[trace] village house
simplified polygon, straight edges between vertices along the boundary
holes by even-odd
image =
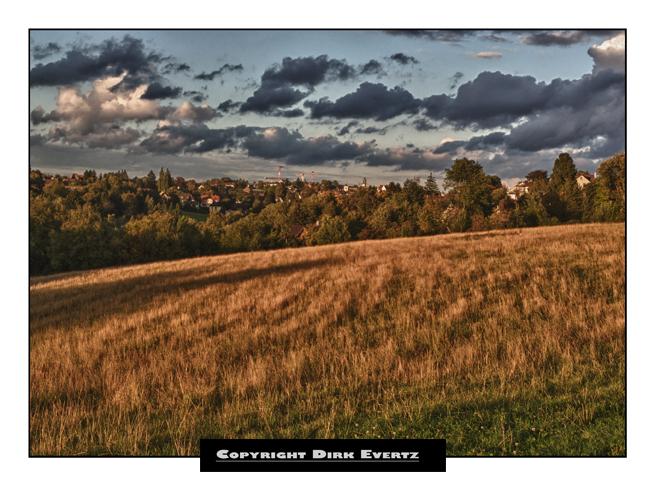
[[[529,190],[533,186],[533,182],[523,181],[518,184],[508,191],[508,196],[513,200],[518,200],[522,196],[528,194]]]
[[[192,195],[188,193],[181,193],[179,197],[180,202],[182,206],[186,206],[190,203],[195,201]]]
[[[202,195],[201,198],[201,202],[200,206],[203,207],[207,208],[220,202],[220,196],[214,195]]]
[[[584,189],[584,187],[592,181],[595,177],[594,175],[591,175],[587,173],[581,173],[576,177],[576,181],[580,189]]]

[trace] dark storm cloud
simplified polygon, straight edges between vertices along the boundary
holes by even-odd
[[[442,155],[436,155],[428,151],[417,149],[408,151],[404,148],[397,148],[393,149],[377,150],[358,158],[358,161],[363,162],[368,166],[377,167],[394,167],[394,171],[409,170],[421,170],[440,171],[452,165],[452,160],[450,156],[446,154]]]
[[[475,31],[455,30],[404,30],[401,29],[397,30],[385,30],[382,32],[389,35],[410,37],[442,42],[453,43],[464,41],[475,35]]]
[[[430,131],[438,129],[439,127],[435,125],[430,123],[427,119],[423,118],[418,118],[420,119],[416,119],[413,123],[414,128],[418,131]]]
[[[277,110],[267,113],[272,116],[287,118],[295,118],[304,116],[304,111],[299,108],[288,110]]]
[[[60,121],[61,118],[56,111],[52,111],[50,114],[46,114],[44,110],[41,106],[37,106],[30,114],[30,119],[33,125],[37,126],[42,123],[45,123],[53,121]]]
[[[594,75],[586,75],[576,81],[556,79],[549,83],[538,82],[530,76],[516,76],[485,72],[480,74],[476,79],[460,86],[455,98],[439,95],[428,97],[423,102],[424,114],[430,119],[453,126],[458,129],[479,129],[510,128],[509,135],[498,132],[482,137],[474,137],[465,144],[461,142],[449,142],[439,147],[435,153],[451,152],[461,147],[467,150],[488,150],[503,146],[509,150],[516,150],[527,153],[567,146],[580,148],[593,143],[600,147],[598,139],[606,140],[607,146],[620,146],[625,139],[625,74],[607,70]],[[422,119],[414,123],[417,130],[423,129]]]
[[[306,97],[309,93],[298,90],[288,86],[271,88],[265,85],[254,92],[253,96],[249,97],[246,102],[242,103],[239,110],[243,113],[248,112],[254,112],[264,114],[271,112],[274,108],[285,107],[290,107],[297,103]]]
[[[167,63],[162,69],[162,74],[178,73],[190,71],[191,69],[189,65],[185,63]]]
[[[459,72],[457,72],[449,79],[451,79],[451,83],[452,83],[450,87],[451,90],[455,89],[463,77],[463,73]]]
[[[194,79],[213,81],[215,77],[220,76],[227,72],[239,71],[243,70],[243,66],[241,64],[235,65],[225,63],[221,68],[210,73],[206,73],[204,72],[198,75],[194,76]]]
[[[350,122],[345,126],[338,132],[338,136],[342,136],[346,135],[350,133],[350,129],[360,124],[356,121],[351,121],[353,122]]]
[[[465,149],[470,151],[481,150],[489,150],[497,147],[501,147],[504,143],[505,139],[505,133],[501,132],[493,132],[489,134],[484,136],[474,137],[469,140],[464,147]]]
[[[355,131],[355,133],[362,134],[371,134],[378,133],[383,135],[387,132],[386,128],[379,128],[371,126],[364,128],[360,128]]]
[[[35,60],[40,60],[55,54],[58,54],[62,50],[60,46],[56,43],[51,42],[44,46],[42,45],[34,45],[30,47],[30,52]]]
[[[114,125],[97,127],[93,132],[85,133],[62,126],[51,127],[48,137],[50,141],[59,141],[71,144],[78,144],[90,148],[118,149],[132,144],[138,140],[142,135],[140,131],[132,128],[125,129]]]
[[[305,139],[296,131],[292,132],[285,128],[273,127],[249,137],[244,141],[244,147],[247,151],[249,156],[255,156],[267,159],[281,159],[290,164],[303,166],[310,165],[321,165],[331,162],[353,160],[370,153],[375,149],[371,142],[358,143],[348,142],[340,142],[335,136],[327,135]]]
[[[226,113],[235,109],[237,108],[242,104],[239,102],[234,102],[230,99],[219,104],[217,110],[221,111]]]
[[[390,56],[390,59],[402,65],[413,64],[417,64],[420,62],[411,56],[408,56],[402,53],[397,53]]]
[[[460,86],[455,99],[444,95],[433,95],[423,100],[424,114],[431,119],[447,123],[458,129],[485,129],[510,126],[521,119],[550,109],[568,107],[575,112],[592,102],[596,102],[597,96],[624,99],[625,83],[625,74],[605,71],[596,76],[584,76],[581,80],[572,81],[556,79],[549,84],[538,82],[531,76],[517,76],[495,73],[483,72],[474,80]]]
[[[545,46],[568,46],[589,41],[594,38],[604,37],[609,38],[613,37],[623,31],[615,30],[573,30],[569,31],[551,31],[537,32],[526,35],[522,38],[522,43],[530,45]]]
[[[625,141],[625,74],[606,69],[595,76],[587,75],[576,81],[555,80],[544,88],[549,99],[543,110],[529,117],[526,122],[512,129],[506,140],[507,148],[528,151],[534,151],[564,146],[582,147],[601,136],[610,140]]]
[[[125,73],[143,78],[148,78],[154,76],[154,69],[145,52],[143,41],[127,35],[121,40],[109,39],[96,46],[86,49],[74,48],[66,52],[65,57],[57,61],[46,64],[39,63],[30,70],[30,87],[41,86],[49,86],[72,85],[80,82],[89,81],[109,76],[119,76]],[[93,51],[98,51],[96,55]]]
[[[322,55],[317,57],[308,57],[292,59],[288,57],[283,59],[282,65],[278,65],[266,70],[262,76],[260,87],[240,107],[241,113],[254,112],[262,114],[272,112],[276,109],[290,107],[309,95],[318,84],[334,80],[345,80],[353,78],[356,74],[356,69],[343,60],[329,59],[327,55]],[[301,91],[294,87],[303,87],[309,91]]]
[[[470,152],[483,150],[484,151],[494,151],[498,149],[504,148],[504,144],[505,134],[502,132],[494,132],[484,136],[473,137],[467,141],[463,140],[457,140],[444,142],[432,151],[433,154],[448,154],[455,155],[460,148]]]
[[[478,36],[480,39],[496,43],[503,43],[510,42],[508,38],[504,36],[496,34],[488,34],[484,35],[480,35]]]
[[[185,91],[182,96],[188,97],[193,101],[197,103],[201,103],[207,99],[208,95],[205,94],[197,91]]]
[[[240,126],[221,129],[212,129],[199,122],[187,124],[178,122],[160,124],[151,135],[137,146],[130,149],[131,153],[176,154],[201,154],[216,150],[226,152],[241,148],[249,157],[257,157],[269,160],[275,160],[299,166],[310,165],[321,165],[358,159],[378,152],[373,142],[343,142],[330,134],[317,137],[305,138],[297,131],[291,131],[283,127],[271,127],[267,128]]]
[[[376,60],[372,60],[367,63],[359,67],[359,73],[362,75],[381,75],[385,74],[382,64]]]
[[[329,59],[327,55],[322,55],[317,57],[308,57],[292,59],[288,57],[283,59],[282,65],[267,69],[262,76],[262,84],[268,84],[272,86],[284,86],[288,85],[299,86],[314,87],[328,80],[335,79],[346,80],[355,76],[355,69],[344,60]]]
[[[519,118],[531,114],[535,109],[544,105],[547,101],[547,96],[543,89],[543,83],[538,84],[534,78],[530,76],[523,77],[503,74],[499,73],[483,72],[474,80],[459,86],[456,98],[451,98],[444,95],[435,95],[424,100],[425,113],[429,118],[446,121],[457,128],[464,128],[481,129],[508,126]]]
[[[417,114],[422,102],[415,98],[407,91],[400,87],[389,89],[384,85],[366,82],[361,84],[357,90],[342,97],[333,102],[323,98],[317,102],[313,101],[304,102],[304,106],[311,109],[311,118],[317,119],[325,117],[367,119],[373,119],[379,121],[383,121],[402,114]]]
[[[133,149],[134,153],[146,152],[158,154],[203,153],[211,151],[236,148],[240,139],[247,136],[260,129],[256,127],[237,126],[224,129],[210,129],[203,123],[199,122],[188,124],[179,122],[160,124],[149,137],[141,142],[138,149]]]
[[[30,135],[29,140],[29,145],[30,147],[37,146],[42,146],[46,143],[47,139],[46,137],[40,134],[36,134],[34,135]]]
[[[146,91],[141,97],[141,99],[154,100],[161,99],[174,98],[178,98],[183,88],[178,87],[174,88],[169,86],[164,86],[158,82],[154,82],[148,86]]]

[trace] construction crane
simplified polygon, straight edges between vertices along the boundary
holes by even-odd
[[[300,176],[302,184],[303,183],[305,183],[305,174],[303,173],[296,173],[297,176]]]

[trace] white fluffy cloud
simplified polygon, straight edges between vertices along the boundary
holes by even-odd
[[[610,68],[617,72],[625,72],[625,33],[622,33],[609,40],[604,41],[600,46],[595,45],[588,49],[588,53],[594,60],[593,74]]]

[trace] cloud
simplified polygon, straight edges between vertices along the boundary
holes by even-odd
[[[142,136],[141,131],[131,128],[126,129],[116,126],[105,126],[100,128],[93,132],[83,134],[78,131],[69,129],[69,125],[58,125],[50,128],[49,135],[49,139],[53,141],[63,141],[72,144],[79,143],[91,148],[117,149],[135,142]]]
[[[169,63],[164,66],[162,70],[162,74],[179,73],[190,71],[191,69],[189,65],[185,63]]]
[[[455,89],[464,75],[460,72],[456,72],[450,79],[452,83],[450,87],[451,90]]]
[[[42,45],[36,45],[30,46],[30,52],[35,60],[40,60],[55,54],[61,53],[61,47],[56,43],[51,42],[44,46]]]
[[[599,70],[595,75],[586,75],[577,80],[555,79],[549,83],[537,82],[532,76],[516,76],[497,73],[483,72],[475,79],[460,86],[456,96],[434,95],[423,100],[422,109],[426,118],[439,122],[435,126],[423,118],[414,121],[416,130],[437,129],[447,124],[457,129],[478,130],[500,128],[508,129],[508,133],[497,131],[481,137],[473,137],[467,141],[447,141],[436,149],[437,154],[462,154],[475,151],[527,155],[552,150],[576,149],[589,151],[588,158],[603,158],[625,148],[625,73],[610,70]],[[615,43],[606,48],[614,49]]]
[[[275,110],[267,113],[268,115],[277,117],[290,118],[295,118],[304,116],[305,114],[303,110],[299,108],[288,110]]]
[[[217,107],[218,110],[226,113],[233,110],[238,108],[241,104],[240,102],[234,102],[230,99],[219,104],[218,109]]]
[[[147,92],[148,86],[144,85],[130,92],[115,92],[110,89],[120,82],[124,76],[94,81],[92,91],[82,94],[79,89],[70,87],[60,87],[56,101],[58,108],[47,115],[40,106],[33,110],[31,118],[34,125],[52,121],[65,121],[70,129],[83,135],[91,133],[100,125],[134,121],[138,122],[155,119],[163,119],[172,109],[164,108],[156,101],[141,98]]]
[[[224,129],[211,129],[201,122],[183,123],[180,119],[161,120],[151,135],[140,143],[138,148],[134,148],[131,152],[136,153],[145,152],[159,154],[200,153],[204,153],[216,150],[232,149],[237,147],[241,139],[260,129],[256,127],[237,126]]]
[[[249,97],[245,102],[241,104],[239,111],[243,113],[248,112],[254,112],[264,114],[272,111],[276,108],[290,107],[294,105],[305,98],[309,93],[298,90],[288,86],[282,87],[271,87],[264,85],[254,92],[253,96]]]
[[[481,52],[477,53],[472,53],[471,55],[476,58],[485,59],[497,59],[502,57],[503,56],[501,53],[497,52]]]
[[[503,43],[510,42],[508,38],[504,36],[496,34],[488,34],[484,35],[480,35],[478,36],[480,39],[496,43]]]
[[[586,42],[595,37],[604,37],[616,35],[622,31],[610,30],[572,30],[568,31],[562,31],[554,32],[550,31],[540,32],[536,32],[523,36],[521,40],[523,44],[542,46],[569,46],[575,44]]]
[[[384,85],[366,82],[361,84],[357,90],[338,99],[334,102],[324,99],[317,101],[305,101],[304,106],[311,109],[311,118],[317,119],[325,117],[341,118],[372,119],[379,121],[383,121],[402,114],[417,114],[422,102],[415,98],[407,91],[400,87],[389,89]]]
[[[381,75],[385,74],[382,64],[376,60],[370,60],[369,62],[359,67],[359,73],[362,75]]]
[[[247,151],[249,156],[255,156],[267,159],[283,159],[289,164],[301,166],[320,165],[330,162],[336,162],[356,159],[369,153],[374,150],[373,142],[342,142],[332,135],[326,134],[318,137],[304,138],[296,131],[292,132],[282,127],[271,127],[259,133],[252,135],[245,140],[244,147]]]
[[[413,64],[417,64],[420,62],[411,56],[408,56],[402,53],[397,53],[390,56],[390,59],[402,65]]]
[[[207,99],[209,95],[196,91],[185,91],[182,96],[189,97],[190,97],[191,101],[195,102],[196,103],[201,103]]]
[[[132,76],[137,77],[142,81],[153,78],[155,71],[154,66],[145,53],[143,42],[139,39],[126,35],[120,42],[110,38],[99,45],[85,48],[74,48],[68,51],[65,57],[57,61],[46,64],[39,63],[30,70],[30,87],[41,86],[69,86],[81,82],[94,80],[107,77],[118,77],[128,73],[129,77],[124,79],[126,84],[130,81]],[[98,55],[92,55],[91,51],[98,51]]]
[[[360,124],[359,123],[358,121],[351,121],[338,132],[337,136],[342,136],[346,135],[350,133],[350,129]]]
[[[452,160],[450,156],[446,154],[436,154],[431,150],[424,150],[418,149],[408,150],[407,147],[396,147],[383,150],[378,150],[365,155],[359,158],[358,161],[363,162],[367,165],[373,167],[393,167],[395,171],[410,170],[416,171],[421,170],[440,171],[452,165]]]
[[[173,98],[178,98],[182,90],[183,89],[179,87],[173,88],[169,86],[162,86],[162,84],[158,82],[153,82],[155,83],[150,84],[145,92],[140,99],[151,100]]]
[[[284,58],[282,64],[268,69],[262,74],[260,87],[240,107],[240,113],[253,112],[264,114],[273,112],[279,108],[289,108],[311,94],[316,86],[327,81],[353,79],[356,74],[356,70],[344,60],[330,59],[326,54],[316,57]],[[301,91],[294,87],[304,87],[308,91]]]
[[[451,43],[455,43],[467,40],[472,36],[475,35],[475,31],[457,30],[405,30],[400,29],[396,30],[383,30],[382,32],[388,35],[411,37],[434,41]]]
[[[474,130],[487,128],[506,127],[517,121],[521,117],[529,115],[547,103],[547,94],[544,89],[545,84],[536,82],[535,78],[528,76],[516,76],[504,74],[497,72],[484,72],[479,74],[477,78],[460,86],[456,98],[451,98],[445,95],[433,95],[423,100],[423,106],[426,116],[434,120],[445,122],[459,129],[469,128]],[[521,92],[521,96],[516,95]]]
[[[204,72],[198,75],[194,76],[194,79],[213,81],[215,77],[223,75],[226,72],[240,71],[243,70],[243,66],[241,64],[235,65],[225,63],[221,68],[210,73],[206,73]]]
[[[600,46],[594,45],[587,51],[594,61],[594,65],[592,73],[595,74],[605,69],[612,69],[617,72],[625,72],[625,33],[622,33],[609,40],[604,41]]]
[[[170,119],[186,119],[198,121],[208,121],[221,115],[219,113],[208,105],[204,104],[200,106],[196,106],[192,103],[188,101],[184,101],[182,105],[175,109],[169,116]]]

